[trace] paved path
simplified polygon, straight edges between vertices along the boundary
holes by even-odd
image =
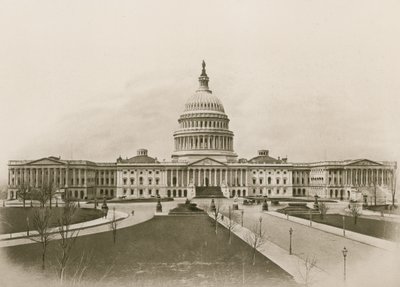
[[[291,221],[266,213],[261,212],[261,206],[252,206],[250,207],[244,206],[244,226],[250,228],[259,223],[260,215],[262,219],[262,227],[265,231],[270,242],[275,244],[288,252],[289,246],[289,227],[294,229],[292,240],[293,252],[298,258],[304,260],[308,257],[316,257],[318,268],[325,271],[332,278],[343,279],[343,259],[342,250],[345,246],[348,250],[347,261],[347,282],[348,286],[374,286],[374,284],[381,284],[383,279],[386,286],[399,286],[400,279],[400,275],[397,270],[400,265],[399,256],[399,249],[389,251],[321,230],[296,222]],[[314,286],[323,286],[320,282]],[[331,281],[325,278],[326,282]]]
[[[102,218],[86,222],[72,225],[76,228],[81,228],[78,235],[81,236],[110,231],[110,223],[112,219],[113,207],[115,207],[116,213],[116,217],[118,220],[117,229],[128,227],[147,221],[154,217],[156,205],[156,202],[148,203],[139,203],[108,203],[109,211],[107,219]],[[9,234],[5,234],[0,237],[0,247],[5,247],[26,244],[36,243],[27,237],[26,239],[26,232],[19,232],[11,235]],[[163,213],[168,213],[169,210],[177,206],[182,200],[174,200],[176,201],[162,202],[163,209]],[[82,207],[93,207],[93,204],[81,204]],[[54,234],[54,239],[58,239],[60,238],[58,234]],[[134,210],[134,215],[132,215],[132,210]],[[25,236],[22,238],[15,238],[18,237]]]

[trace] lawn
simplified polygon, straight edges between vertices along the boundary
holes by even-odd
[[[70,263],[67,270],[67,275],[71,279],[76,269],[83,266],[79,262],[83,258],[84,266],[87,267],[81,282],[95,285],[104,284],[104,286],[118,285],[141,286],[242,286],[243,277],[246,286],[297,286],[288,273],[257,252],[255,267],[251,265],[252,249],[240,239],[234,236],[231,245],[228,245],[228,231],[221,227],[215,235],[212,220],[207,216],[160,216],[143,223],[123,229],[118,230],[116,244],[114,245],[111,231],[92,235],[79,237],[74,246]],[[41,251],[38,244],[30,244],[4,248],[9,261],[19,265],[26,269],[40,270],[40,257]],[[57,266],[56,257],[59,253],[56,242],[52,242],[47,256],[47,266]],[[56,275],[55,270],[45,270],[45,276],[53,279]]]
[[[354,218],[350,216],[345,216],[345,226],[346,230],[352,231],[371,236],[389,240],[396,240],[396,226],[399,231],[400,229],[400,224],[388,221],[365,218],[359,217],[356,224],[354,224]],[[343,222],[342,215],[336,214],[327,214],[323,220],[321,219],[320,215],[313,215],[312,220],[319,223],[323,223],[329,225],[340,228],[343,228]],[[292,214],[292,216],[295,216],[307,219],[309,219],[309,214],[296,215]]]
[[[19,232],[27,230],[27,222],[26,218],[29,217],[30,229],[33,229],[33,219],[34,211],[38,209],[37,207],[26,207],[25,209],[20,207],[7,207],[5,208],[0,208],[0,234]],[[72,223],[78,223],[100,218],[102,214],[101,210],[98,210],[86,208],[78,208],[75,213],[72,219]],[[52,215],[51,226],[57,226],[57,220],[62,211],[62,207],[52,207]]]

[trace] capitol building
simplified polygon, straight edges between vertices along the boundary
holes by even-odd
[[[390,200],[395,183],[397,163],[379,161],[368,159],[357,159],[341,161],[325,161],[309,163],[291,163],[287,158],[273,157],[267,149],[261,150],[251,159],[239,158],[234,149],[234,135],[229,126],[230,121],[221,101],[209,88],[209,78],[203,61],[198,88],[185,104],[183,111],[178,120],[179,126],[173,134],[175,148],[169,162],[160,162],[145,149],[138,149],[136,156],[124,159],[120,157],[114,162],[103,163],[84,160],[70,160],[52,156],[33,160],[10,160],[8,166],[8,199],[16,199],[19,185],[28,184],[34,188],[39,188],[44,184],[52,185],[62,197],[67,196],[72,199],[83,200],[97,198],[145,198],[159,196],[176,198],[266,196],[273,198],[284,197],[309,197],[317,195],[324,198],[332,198],[344,200],[365,198],[370,202],[375,196],[382,200]]]

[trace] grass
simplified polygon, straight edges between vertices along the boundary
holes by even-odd
[[[345,216],[345,229],[359,233],[383,239],[392,240],[396,240],[396,226],[400,231],[400,224],[384,220],[379,220],[359,217],[356,224],[354,224],[354,218],[351,216]],[[342,215],[336,214],[326,214],[323,220],[319,215],[312,215],[312,221],[325,224],[339,228],[343,228],[343,222]],[[291,216],[295,216],[310,220],[308,214],[300,214],[296,215],[291,213]]]
[[[19,232],[27,230],[27,222],[26,218],[29,217],[30,229],[33,229],[33,219],[34,211],[38,209],[37,207],[26,207],[25,209],[20,207],[7,207],[5,208],[0,208],[0,234]],[[102,214],[101,210],[98,210],[86,208],[78,208],[72,219],[72,223],[78,223],[100,218]],[[51,226],[57,226],[57,220],[62,211],[62,207],[52,207],[52,215]]]
[[[111,199],[107,200],[107,203],[124,203],[143,202],[157,202],[159,198],[153,197],[150,198],[127,198],[123,199],[119,198]],[[171,198],[165,197],[160,199],[161,202],[173,201],[175,199]],[[100,206],[103,202],[103,199],[97,199],[99,205],[100,203]],[[94,204],[95,202],[94,200],[90,200],[86,202],[89,204],[90,203]]]
[[[252,249],[240,239],[234,236],[232,244],[228,245],[228,231],[221,227],[216,236],[213,226],[213,221],[207,216],[188,217],[184,216],[164,216],[154,218],[144,223],[118,230],[116,243],[114,246],[111,232],[100,233],[93,235],[79,237],[73,249],[71,261],[67,269],[67,275],[70,279],[78,266],[82,253],[87,263],[87,269],[82,280],[93,284],[141,286],[242,286],[243,270],[244,274],[245,286],[297,286],[289,274],[268,259],[257,252],[256,266],[251,265]],[[40,269],[40,247],[36,244],[30,244],[4,248],[9,261],[20,265],[24,268]],[[47,266],[57,266],[56,257],[58,253],[56,243],[52,241],[47,257]],[[46,270],[45,276],[53,279],[56,275],[55,270]]]

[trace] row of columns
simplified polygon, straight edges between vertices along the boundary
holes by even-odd
[[[202,121],[191,120],[187,121],[182,121],[181,126],[183,128],[219,128],[228,129],[228,124],[227,122],[217,121]]]
[[[225,150],[233,151],[233,138],[230,136],[218,136],[198,135],[200,136],[195,136],[175,137],[175,150],[179,151],[180,150],[208,149]]]
[[[247,186],[247,171],[244,169],[230,169],[208,168],[190,168],[185,170],[179,169],[167,169],[166,173],[167,175],[167,186],[188,186],[190,182],[197,186],[220,186],[223,182],[229,186]]]
[[[8,186],[18,186],[19,184],[26,183],[30,186],[34,187],[38,187],[45,183],[49,184],[54,184],[57,186],[87,186],[87,169],[75,168],[43,168],[45,167],[37,168],[25,168],[17,168],[9,169],[8,178]]]
[[[335,173],[330,175],[331,179],[330,185],[340,185],[363,186],[372,186],[376,184],[381,186],[385,185],[391,187],[393,183],[393,170],[389,169],[375,169],[367,168],[369,169],[361,168],[354,169],[347,169],[339,171],[339,174]]]

